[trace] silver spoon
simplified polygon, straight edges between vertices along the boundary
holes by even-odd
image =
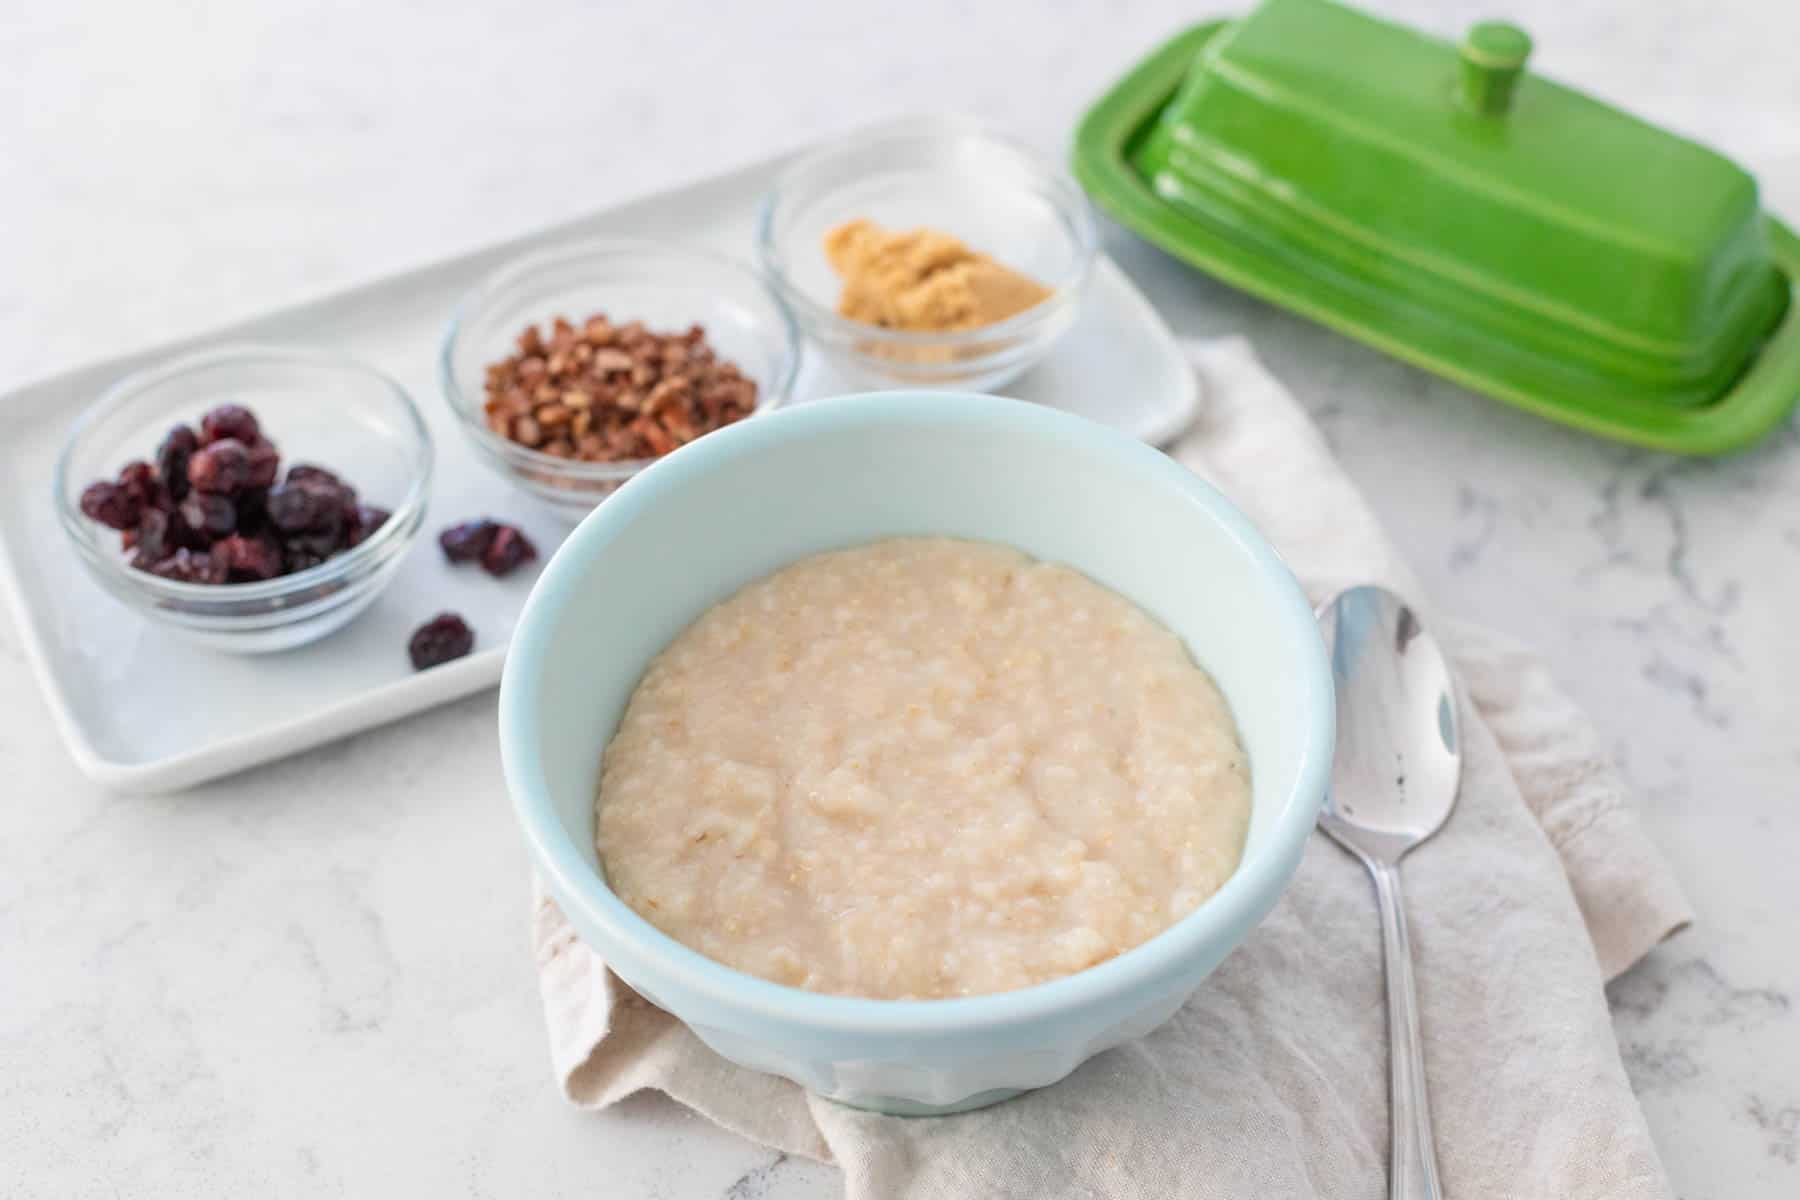
[[[1319,609],[1320,624],[1332,661],[1339,726],[1330,792],[1320,819],[1321,828],[1364,863],[1373,879],[1381,916],[1387,984],[1391,1115],[1390,1200],[1441,1200],[1423,1064],[1416,996],[1399,869],[1402,857],[1437,832],[1455,806],[1462,764],[1451,672],[1439,647],[1404,600],[1383,588],[1362,585],[1339,593]]]

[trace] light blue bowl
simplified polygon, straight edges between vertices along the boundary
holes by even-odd
[[[1309,607],[1293,576],[1247,520],[1211,487],[1155,450],[1086,420],[1010,399],[957,394],[893,392],[804,405],[711,433],[645,470],[581,522],[541,574],[514,634],[500,695],[500,729],[506,776],[528,847],[550,891],[580,934],[635,989],[682,1020],[719,1054],[851,1105],[907,1114],[966,1110],[1057,1081],[1090,1056],[1164,1023],[1273,905],[1297,866],[1325,791],[1333,742],[1333,701],[1325,653]],[[594,804],[601,753],[646,665],[687,623],[743,585],[807,555],[890,536],[931,534],[997,541],[1075,568],[1132,599],[1180,635],[1228,697],[1251,761],[1254,806],[1244,859],[1222,890],[1170,929],[1131,951],[1072,976],[1019,991],[935,1002],[880,1001],[816,994],[751,977],[710,960],[657,931],[607,890],[594,853]]]

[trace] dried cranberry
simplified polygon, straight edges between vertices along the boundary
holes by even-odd
[[[110,528],[121,531],[134,527],[140,518],[144,506],[141,499],[119,483],[98,481],[87,486],[82,492],[79,503],[80,509],[85,516]]]
[[[201,422],[201,434],[203,441],[209,444],[224,439],[233,439],[247,445],[257,440],[260,434],[259,422],[250,410],[240,405],[226,404],[215,407],[203,415]]]
[[[484,518],[451,526],[440,532],[438,540],[445,556],[452,564],[479,560],[488,549],[499,527],[495,522]]]
[[[238,511],[232,500],[225,496],[193,490],[182,502],[179,508],[180,514],[189,527],[209,540],[217,540],[233,534],[238,525]]]
[[[340,531],[328,531],[320,533],[307,533],[290,535],[282,541],[290,562],[304,562],[308,567],[329,558],[343,548]],[[290,566],[290,570],[305,569],[299,566]]]
[[[250,463],[248,486],[255,488],[267,488],[275,482],[279,469],[279,453],[274,444],[265,438],[259,436],[247,443]]]
[[[227,569],[223,561],[206,552],[196,552],[183,548],[147,567],[150,573],[176,581],[207,584],[217,584],[227,582]]]
[[[380,507],[363,505],[356,509],[356,519],[346,527],[346,546],[350,547],[360,544],[380,528],[392,516],[389,511]]]
[[[189,460],[198,446],[198,437],[187,425],[177,425],[170,429],[157,449],[155,460],[158,473],[173,502],[178,502],[187,494],[189,487],[187,473]]]
[[[359,503],[359,496],[357,491],[351,484],[340,482],[335,485],[335,492],[345,520],[353,520]],[[306,485],[311,486],[323,487],[328,486],[321,481]]]
[[[408,646],[410,659],[415,670],[423,670],[469,654],[474,642],[473,632],[462,618],[454,613],[446,612],[438,615],[417,629],[410,638]]]
[[[247,534],[261,531],[270,525],[266,509],[268,491],[265,489],[251,487],[242,491],[234,499],[238,511],[237,532]]]
[[[143,507],[164,507],[157,501],[162,490],[154,466],[141,460],[134,460],[121,469],[118,478],[119,485]]]
[[[219,542],[211,550],[212,557],[222,561],[232,579],[267,580],[283,573],[284,557],[281,549],[272,539],[234,535]]]
[[[291,466],[287,473],[286,482],[293,484],[308,482],[322,482],[341,488],[345,486],[341,478],[333,472],[313,464],[298,463]]]
[[[183,547],[198,551],[206,550],[211,544],[212,539],[189,523],[178,508],[167,512],[166,539],[170,550]]]
[[[356,520],[359,497],[356,489],[328,470],[308,464],[300,464],[290,470],[286,481],[289,485],[305,488],[320,499],[322,515],[328,507],[335,506],[343,522],[350,523]],[[320,528],[332,521],[331,516],[322,516],[323,524],[316,522],[313,528]]]
[[[132,565],[141,569],[146,569],[167,556],[173,548],[170,536],[172,519],[167,512],[157,509],[151,509],[144,512],[136,529],[131,532],[133,542],[126,548],[134,550]]]
[[[205,445],[192,456],[188,465],[188,480],[196,490],[217,494],[229,495],[243,489],[249,483],[251,466],[248,448],[240,440],[224,438]]]
[[[502,525],[495,530],[492,540],[481,555],[481,567],[495,577],[502,577],[524,563],[538,557],[535,548],[522,532],[513,526]]]
[[[269,491],[267,506],[271,523],[284,533],[337,531],[356,515],[357,508],[354,491],[345,487],[309,477],[296,482],[291,479]]]

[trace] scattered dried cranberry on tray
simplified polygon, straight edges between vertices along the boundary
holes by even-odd
[[[453,564],[478,561],[489,545],[498,526],[495,522],[485,518],[460,523],[446,528],[439,535],[439,543],[448,561]]]
[[[477,562],[491,575],[501,578],[522,564],[536,559],[537,551],[532,542],[516,527],[481,518],[450,526],[441,532],[438,540],[447,560],[453,564]]]
[[[493,538],[481,558],[481,567],[494,577],[502,577],[524,563],[535,559],[538,555],[534,546],[516,527],[500,526],[495,532]]]
[[[80,510],[89,518],[119,532],[132,567],[160,577],[185,582],[217,584],[266,580],[314,566],[364,541],[389,518],[388,510],[362,504],[355,489],[326,468],[296,463],[280,483],[280,455],[249,408],[232,404],[217,406],[202,417],[199,432],[184,424],[173,427],[158,446],[153,462],[131,461],[114,480],[91,483],[80,495]]]
[[[605,462],[661,457],[687,442],[749,415],[755,408],[758,386],[733,363],[719,358],[698,324],[683,332],[655,332],[638,321],[616,326],[603,314],[595,314],[578,328],[562,316],[554,319],[547,334],[534,324],[520,333],[515,354],[487,368],[484,414],[489,429],[519,444],[558,458]]]
[[[423,670],[466,655],[471,651],[474,641],[473,632],[462,618],[455,613],[445,612],[436,616],[418,628],[411,636],[408,647],[411,663],[415,670]]]

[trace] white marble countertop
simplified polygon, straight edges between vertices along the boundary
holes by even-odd
[[[78,774],[57,740],[8,618],[0,622],[0,1191],[23,1196],[374,1195],[753,1197],[837,1195],[835,1171],[763,1153],[651,1096],[600,1117],[565,1108],[549,1077],[525,932],[527,872],[499,781],[491,694],[190,793],[154,799],[108,797]],[[0,159],[0,387],[529,229],[880,116],[927,108],[972,111],[1058,149],[1083,105],[1134,58],[1202,10],[1170,0],[1114,4],[642,5],[632,12],[558,0],[521,7],[284,0],[175,6],[80,0],[11,12],[0,35]],[[1800,1195],[1800,951],[1792,878],[1800,853],[1800,746],[1791,699],[1800,670],[1800,437],[1792,430],[1731,462],[1677,462],[1569,434],[1468,394],[1209,282],[1112,230],[1109,247],[1182,333],[1244,332],[1315,413],[1443,606],[1530,640],[1546,652],[1607,734],[1699,910],[1700,922],[1611,989],[1619,1039],[1678,1195],[1688,1200]],[[1800,217],[1800,7],[1785,0],[1386,0],[1370,5],[1453,35],[1473,18],[1504,11],[1538,36],[1538,67],[1720,146],[1761,176],[1770,208]]]

